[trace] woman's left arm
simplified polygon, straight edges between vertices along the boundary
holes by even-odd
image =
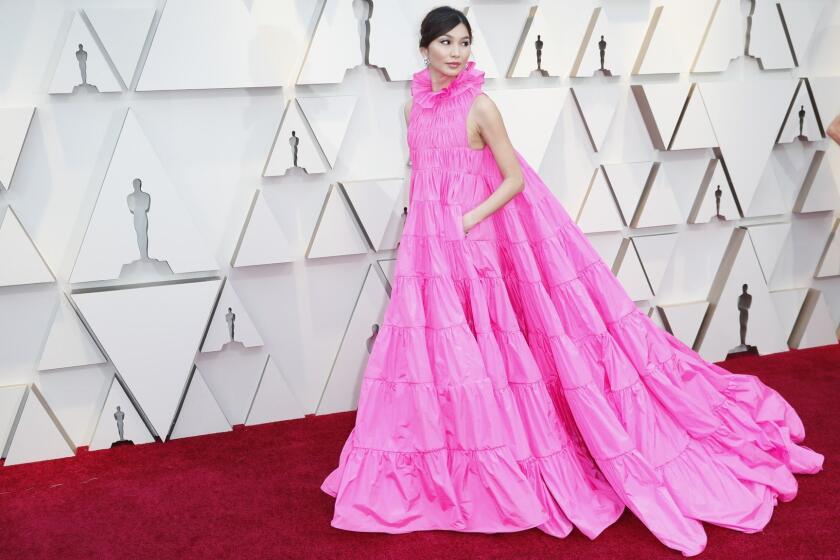
[[[481,137],[491,150],[504,179],[494,192],[478,205],[464,214],[463,219],[465,232],[470,230],[473,226],[500,208],[524,188],[524,176],[515,152],[506,130],[501,114],[493,101],[485,94],[480,94],[476,98],[472,107],[475,121],[478,126]]]

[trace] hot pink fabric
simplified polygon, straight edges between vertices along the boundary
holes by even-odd
[[[346,530],[395,533],[435,529],[490,533],[536,528],[562,538],[576,527],[592,540],[617,519],[626,505],[661,542],[688,557],[700,553],[707,543],[702,521],[749,533],[760,531],[768,522],[778,500],[790,501],[798,490],[793,473],[820,472],[824,456],[800,444],[806,434],[799,416],[784,398],[753,375],[732,373],[702,358],[639,310],[593,247],[529,164],[516,152],[525,176],[524,190],[464,236],[461,215],[481,202],[503,181],[489,146],[476,151],[467,144],[466,116],[485,79],[472,61],[447,87],[433,92],[427,68],[414,74],[411,88],[414,100],[408,130],[411,163],[410,204],[397,257],[391,298],[363,376],[355,426],[344,445],[337,466],[320,488],[336,498],[332,526]]]

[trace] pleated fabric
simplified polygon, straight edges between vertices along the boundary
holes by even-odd
[[[413,104],[407,132],[411,159],[410,203],[396,261],[391,298],[363,375],[356,422],[340,453],[338,467],[326,477],[320,489],[336,498],[332,526],[344,530],[395,533],[437,529],[488,533],[517,531],[535,527],[560,539],[576,528],[592,540],[620,517],[626,505],[663,544],[689,557],[700,553],[707,543],[702,521],[748,533],[762,531],[778,501],[793,500],[798,489],[794,473],[820,472],[824,456],[801,444],[806,431],[797,413],[781,395],[753,375],[732,373],[704,359],[641,312],[556,198],[517,151],[525,179],[523,191],[464,235],[461,216],[494,192],[503,179],[489,146],[477,151],[469,146],[465,118],[485,79],[472,60],[447,87],[433,92],[427,68],[415,73],[412,83]]]

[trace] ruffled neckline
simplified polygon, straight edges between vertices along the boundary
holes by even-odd
[[[466,91],[473,89],[480,89],[484,82],[485,72],[475,68],[475,61],[470,60],[459,74],[446,86],[437,91],[433,91],[429,67],[425,67],[412,75],[411,92],[415,103],[427,108],[433,107],[443,101],[457,96]]]

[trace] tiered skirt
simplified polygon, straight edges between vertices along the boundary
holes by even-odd
[[[363,377],[355,426],[342,449],[338,466],[320,487],[336,499],[332,526],[349,530],[395,533],[435,529],[490,533],[537,528],[561,538],[576,527],[592,540],[620,517],[626,505],[664,544],[690,557],[702,551],[707,543],[702,521],[745,532],[759,532],[767,523],[778,500],[792,500],[798,489],[793,473],[818,473],[824,457],[800,443],[806,434],[798,414],[782,396],[752,375],[731,373],[704,359],[641,312],[556,198],[519,156],[526,174],[526,189],[464,236],[460,216],[489,193],[492,178],[431,167],[415,173],[409,214],[398,253],[391,298]]]

